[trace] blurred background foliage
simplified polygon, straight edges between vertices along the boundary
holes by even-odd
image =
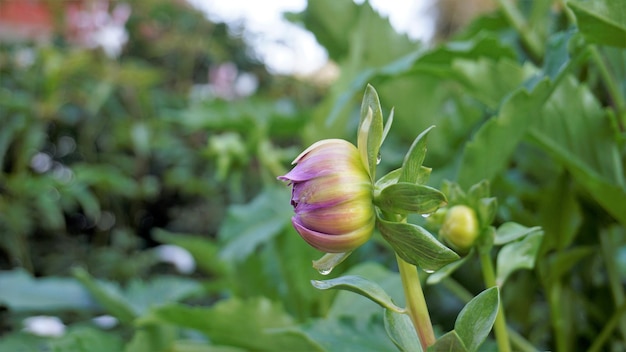
[[[472,1],[473,7],[452,1],[436,2],[439,13],[435,43],[423,44],[396,32],[367,2],[310,0],[305,11],[286,16],[313,33],[340,74],[331,84],[310,78],[270,74],[242,39],[223,23],[213,23],[183,0],[145,0],[104,5],[112,20],[122,19],[128,42],[114,55],[84,42],[64,26],[73,16],[64,6],[81,6],[81,2],[41,2],[52,13],[46,46],[35,40],[2,40],[0,53],[0,351],[149,351],[340,350],[379,351],[395,349],[385,335],[380,308],[357,296],[315,290],[308,280],[322,277],[310,267],[321,254],[308,247],[291,228],[288,190],[275,179],[301,150],[316,140],[337,137],[355,142],[359,103],[366,82],[377,88],[386,115],[395,106],[395,121],[383,150],[379,176],[399,165],[413,138],[427,126],[437,125],[429,137],[426,164],[434,170],[429,184],[439,187],[446,178],[467,187],[486,178],[500,204],[496,224],[512,220],[527,226],[541,225],[546,233],[532,270],[515,272],[501,288],[509,324],[522,348],[564,351],[592,348],[619,351],[626,346],[624,283],[626,279],[626,184],[624,177],[626,102],[626,8],[618,1]],[[475,257],[451,277],[425,290],[434,323],[441,332],[449,330],[465,301],[484,289]],[[377,237],[356,252],[335,271],[362,275],[381,284],[400,303],[403,299],[392,253]],[[63,322],[64,333],[49,338],[24,331],[25,318],[37,315],[56,316]],[[174,266],[165,262],[171,249],[185,248]],[[490,340],[483,349],[496,349]]]

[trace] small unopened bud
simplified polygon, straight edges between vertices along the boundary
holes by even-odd
[[[291,203],[296,214],[292,219],[293,226],[303,239],[316,249],[330,253],[338,253],[350,251],[365,243],[371,237],[375,224],[375,216],[372,195],[373,188],[370,177],[355,146],[346,141],[338,139],[321,140],[310,146],[294,160],[295,167],[287,174],[277,178],[293,185]]]
[[[439,233],[440,237],[446,241],[453,249],[463,252],[467,251],[474,243],[478,235],[478,223],[475,211],[470,207],[463,205],[457,205],[450,208],[447,212],[443,223]]]

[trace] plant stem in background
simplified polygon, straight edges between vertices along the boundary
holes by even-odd
[[[508,334],[502,300],[500,300],[499,307],[494,326],[495,334],[499,352],[511,352],[510,340]],[[488,288],[496,286],[495,271],[488,251],[479,251],[482,271],[486,287]]]
[[[600,54],[597,47],[594,45],[589,45],[591,55],[591,59],[596,65],[610,95],[614,104],[617,117],[619,120],[626,112],[626,104],[613,74],[610,73],[605,61]],[[626,124],[626,121],[619,121],[623,124]]]
[[[535,32],[532,31],[524,17],[510,0],[497,0],[500,6],[508,20],[518,33],[529,51],[530,56],[536,61],[540,61],[543,56],[543,49],[540,41]]]
[[[611,335],[619,323],[625,312],[626,314],[626,303],[624,303],[615,311],[600,333],[596,338],[591,346],[588,351],[593,352],[600,351],[603,346]]]
[[[404,291],[406,302],[406,308],[411,319],[414,325],[422,346],[423,350],[435,343],[435,338],[430,318],[418,274],[416,266],[408,263],[401,258],[396,253],[396,257]]]

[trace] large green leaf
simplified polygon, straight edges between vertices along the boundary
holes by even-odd
[[[540,111],[545,101],[552,90],[547,80],[541,80],[530,93],[523,88],[519,89],[503,102],[498,115],[493,117],[480,128],[471,141],[467,143],[461,162],[458,178],[459,182],[464,189],[484,179],[491,179],[499,172],[503,170],[519,142],[523,139],[527,130],[533,121],[540,119]]]
[[[295,323],[292,317],[285,313],[281,305],[264,298],[249,299],[244,301],[236,298],[221,301],[211,307],[194,307],[177,304],[169,304],[153,309],[152,314],[160,321],[200,331],[209,337],[213,343],[220,345],[228,345],[256,351],[323,351],[321,347],[301,332],[295,330]]]
[[[394,351],[394,345],[388,338],[382,325],[379,321],[360,321],[344,318],[342,319],[323,319],[313,320],[301,327],[305,334],[322,346],[325,351],[333,352],[336,351],[350,351],[369,352]]]
[[[489,334],[495,321],[500,302],[498,287],[492,287],[482,292],[470,301],[462,310],[459,314],[456,321],[454,330],[458,335],[467,349],[472,352],[477,350]]]
[[[626,186],[620,152],[611,129],[607,114],[586,85],[579,84],[572,76],[563,80],[541,112],[541,118],[535,121],[530,131],[533,140],[572,173],[575,179],[605,210],[623,224],[626,224]]]
[[[35,279],[23,269],[16,269],[12,271],[0,271],[0,303],[6,306],[11,310],[17,312],[23,311],[26,312],[49,312],[61,310],[92,310],[96,308],[95,302],[91,298],[88,292],[73,278],[48,277]]]
[[[608,0],[574,0],[566,2],[576,16],[578,28],[588,41],[599,44],[615,46],[626,48],[626,2],[622,1]]]
[[[245,205],[232,205],[228,210],[226,218],[219,231],[218,237],[224,244],[219,256],[226,262],[240,262],[253,253],[256,248],[281,233],[284,228],[289,224],[293,211],[290,205],[290,193],[287,188],[283,189],[276,187],[268,187],[251,202]]]
[[[52,352],[99,352],[122,351],[122,341],[119,336],[96,329],[88,327],[76,327],[74,328],[70,328],[62,337],[50,341],[49,347]]]
[[[117,318],[120,322],[130,324],[137,316],[137,312],[124,297],[119,287],[112,283],[101,282],[94,279],[88,272],[81,268],[75,268],[73,271],[74,276],[78,279],[100,305],[109,313]]]
[[[497,61],[485,58],[480,58],[476,60],[455,59],[452,63],[452,68],[455,73],[456,79],[466,88],[467,92],[493,110],[496,110],[505,97],[512,92],[535,73],[536,69],[529,64],[522,66],[515,61],[511,59],[504,58]]]

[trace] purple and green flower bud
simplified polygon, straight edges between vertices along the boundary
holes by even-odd
[[[303,239],[316,249],[329,253],[340,253],[350,251],[362,245],[371,237],[375,224],[375,213],[372,198],[373,186],[368,172],[356,147],[347,141],[336,139],[328,139],[314,143],[297,157],[293,162],[296,166],[287,175],[277,177],[293,186],[291,200],[295,213],[292,219],[293,226]]]
[[[450,208],[447,212],[441,228],[439,232],[440,237],[444,239],[451,247],[458,251],[465,252],[473,245],[478,235],[478,221],[475,211],[470,207],[463,205],[457,205]]]

